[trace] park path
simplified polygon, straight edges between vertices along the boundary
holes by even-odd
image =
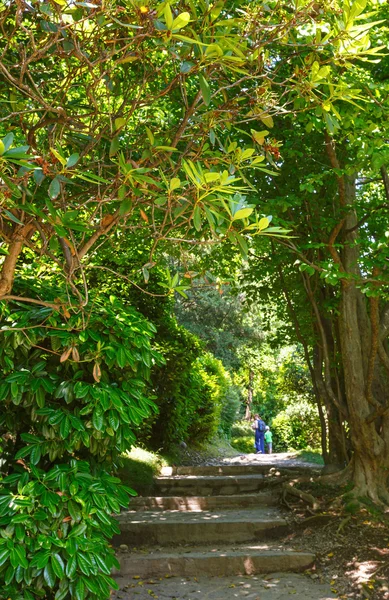
[[[317,582],[302,573],[314,565],[315,553],[285,549],[283,539],[290,531],[288,521],[279,505],[279,480],[310,472],[315,466],[285,457],[253,456],[221,460],[218,464],[164,468],[155,482],[155,495],[150,497],[138,497],[131,502],[131,510],[122,513],[119,518],[121,533],[115,540],[121,569],[117,579],[121,590],[113,598],[146,600],[152,597],[161,599],[192,600],[199,598],[226,600],[243,597],[255,600],[284,600],[292,595],[309,600],[325,600],[335,597],[328,586]]]

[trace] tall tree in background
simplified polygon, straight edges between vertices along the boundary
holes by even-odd
[[[296,330],[296,339],[303,344],[319,404],[326,407],[329,427],[330,459],[339,463],[350,462],[344,476],[353,478],[355,495],[388,502],[387,480],[389,456],[387,450],[389,433],[387,291],[387,238],[388,220],[386,216],[388,203],[387,150],[387,98],[389,90],[387,82],[387,57],[378,64],[374,61],[338,69],[337,88],[353,88],[358,101],[334,103],[331,99],[324,101],[312,117],[296,112],[295,119],[281,133],[283,160],[280,177],[261,186],[262,196],[268,197],[267,210],[282,215],[282,225],[292,228],[295,238],[272,250],[271,278],[279,281],[273,289],[276,294],[283,293],[286,306]],[[387,23],[388,6],[374,3],[375,13],[369,18]],[[257,276],[263,280],[262,268],[265,263],[262,258],[256,265]],[[387,43],[387,29],[381,26],[379,41]],[[345,434],[344,423],[348,425],[351,444],[350,448]],[[346,4],[343,19],[347,20],[350,9]],[[367,2],[359,2],[357,10],[363,10]],[[255,253],[260,256],[262,246],[259,241]],[[306,100],[300,99],[295,107],[302,106]]]

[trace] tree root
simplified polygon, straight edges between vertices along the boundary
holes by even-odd
[[[284,501],[287,494],[298,497],[299,498],[311,506],[316,511],[320,506],[318,500],[313,496],[296,488],[292,484],[286,483],[282,485],[282,490],[283,492],[282,497]]]
[[[336,517],[332,515],[316,514],[303,520],[298,523],[299,527],[304,529],[310,526],[328,526]]]
[[[343,485],[348,484],[351,479],[353,471],[354,465],[353,458],[348,465],[342,470],[337,472],[326,475],[322,475],[317,478],[318,483],[330,484]]]
[[[341,521],[341,522],[337,530],[337,534],[341,533],[341,532],[344,528],[349,522],[351,519],[351,515],[350,515],[346,517]]]

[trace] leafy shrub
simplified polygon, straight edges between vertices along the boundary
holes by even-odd
[[[118,474],[123,483],[137,490],[141,495],[152,494],[154,486],[154,477],[158,475],[162,466],[167,463],[157,454],[138,447],[134,447],[121,458],[121,465]]]
[[[254,441],[254,436],[253,431],[251,436],[240,436],[231,438],[231,446],[241,452],[246,454],[255,452]]]
[[[254,432],[251,426],[251,423],[245,420],[243,420],[234,423],[231,429],[231,438],[230,442],[232,447],[239,451],[243,453],[251,453],[255,452],[255,448],[254,443],[255,439]]]
[[[4,528],[0,540],[0,558],[3,586],[0,593],[2,598],[33,600],[38,597],[61,599],[70,597],[82,600],[88,591],[91,598],[109,597],[111,587],[118,587],[109,575],[112,567],[119,567],[113,551],[106,541],[120,531],[111,513],[119,513],[121,507],[128,506],[128,489],[120,485],[120,480],[103,471],[97,471],[95,477],[91,473],[90,465],[84,461],[71,460],[69,464],[58,465],[46,472],[32,465],[29,472],[20,466],[17,471],[3,480],[0,499],[0,511],[1,523]],[[24,435],[27,441],[33,441],[31,436]]]
[[[139,432],[140,438],[145,445],[157,451],[162,448],[166,451],[181,441],[190,441],[201,442],[212,437],[218,429],[223,398],[229,385],[229,379],[220,361],[204,350],[203,346],[198,338],[177,324],[176,319],[166,317],[159,324],[156,337],[156,347],[164,358],[164,364],[156,367],[152,374],[152,382],[159,414],[151,421],[142,425],[143,432]]]
[[[222,405],[229,384],[229,380],[222,364],[221,361],[215,358],[210,353],[206,352],[200,357],[199,357],[193,366],[194,372],[194,376],[198,375],[198,387],[196,391],[196,399],[193,394],[192,415],[192,420],[188,431],[189,435],[189,439],[199,442],[211,439],[216,433],[220,424]]]
[[[234,385],[229,385],[222,401],[222,407],[220,417],[220,424],[219,429],[221,433],[230,438],[232,428],[236,420],[241,404],[241,394],[238,386]]]
[[[0,487],[0,515],[2,527],[0,545],[0,566],[1,598],[85,598],[108,598],[112,581],[109,577],[111,567],[117,565],[108,541],[118,529],[110,514],[128,504],[128,495],[135,492],[121,485],[119,480],[111,475],[116,466],[119,455],[129,449],[135,440],[134,429],[155,410],[155,403],[147,394],[146,384],[152,364],[161,362],[159,355],[150,348],[154,327],[132,308],[125,307],[114,298],[101,297],[93,299],[93,309],[86,321],[79,315],[62,310],[60,296],[53,299],[48,290],[41,288],[34,292],[52,301],[58,308],[26,308],[13,304],[2,305],[3,341],[0,351],[0,433],[6,441],[4,471],[6,476]]]
[[[240,420],[242,421],[236,422],[234,423],[231,429],[231,436],[233,437],[246,436],[253,436],[253,431],[251,425],[251,423],[245,420]]]
[[[278,414],[273,420],[271,424],[271,429],[273,433],[273,447],[278,452],[296,449],[303,449],[308,447],[315,448],[320,447],[320,423],[317,408],[305,399],[300,399],[299,401],[289,405],[286,409]]]

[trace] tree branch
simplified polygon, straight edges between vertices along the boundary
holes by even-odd
[[[14,280],[17,261],[24,244],[28,237],[30,237],[35,229],[34,224],[27,224],[17,230],[13,236],[10,243],[7,256],[6,256],[2,266],[0,278],[0,299],[12,290]]]

